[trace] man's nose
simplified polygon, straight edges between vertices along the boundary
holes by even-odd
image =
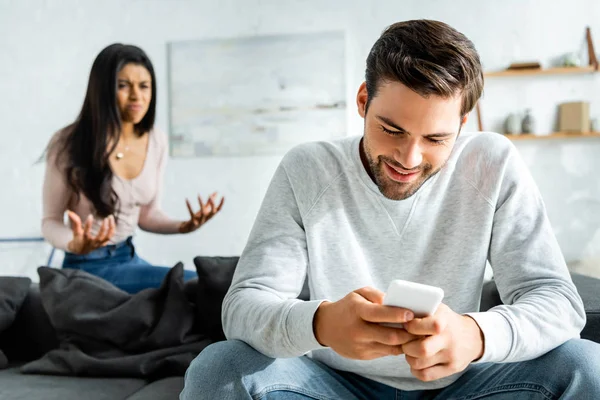
[[[397,148],[393,158],[400,163],[403,167],[407,169],[411,169],[416,168],[421,165],[423,159],[421,150],[419,144],[417,140],[411,140],[403,147]]]

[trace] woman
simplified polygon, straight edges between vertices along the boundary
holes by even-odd
[[[216,205],[216,194],[212,194],[205,204],[199,196],[200,210],[194,213],[190,202],[186,200],[191,219],[182,222],[170,219],[159,208],[165,166],[168,156],[167,136],[154,129],[156,101],[156,82],[153,67],[147,55],[139,48],[131,45],[113,44],[101,51],[91,69],[86,96],[80,113],[75,122],[55,134],[48,146],[46,170],[43,189],[43,207],[42,234],[52,245],[65,251],[64,268],[78,268],[103,278],[130,293],[159,285],[170,268],[153,266],[137,256],[131,238],[137,226],[145,231],[163,234],[188,233],[195,231],[222,209],[224,198]],[[185,279],[195,278],[195,271],[185,271]],[[71,226],[65,226],[63,219],[66,210]]]

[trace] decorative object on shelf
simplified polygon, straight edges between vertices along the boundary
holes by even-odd
[[[483,73],[486,78],[501,77],[514,77],[531,76],[554,75],[558,75],[567,74],[571,75],[576,74],[588,74],[597,72],[594,66],[568,67],[560,66],[562,67],[557,67],[537,69],[503,70]]]
[[[519,63],[511,64],[506,70],[486,72],[483,74],[486,78],[486,86],[488,82],[487,78],[492,78],[496,77],[501,78],[546,76],[553,75],[561,75],[588,74],[597,73],[600,68],[600,64],[594,50],[590,27],[586,27],[587,54],[589,58],[588,65],[581,65],[581,57],[577,56],[579,60],[579,67],[567,67],[541,68],[534,62]],[[526,139],[547,138],[558,139],[568,137],[600,137],[600,133],[596,134],[591,134],[581,133],[577,135],[563,132],[543,135],[539,133],[532,135],[513,136],[511,139]],[[479,130],[484,132],[484,124],[482,120],[481,109],[479,102],[475,109]],[[508,126],[509,116],[506,120],[504,126],[506,133],[512,130]],[[587,132],[590,128],[589,113],[588,109]],[[520,128],[514,132],[521,131],[521,126]],[[575,59],[570,61],[576,62]]]
[[[511,63],[507,69],[508,70],[537,70],[541,69],[541,65],[539,62],[535,61],[533,62],[527,62]]]
[[[600,118],[595,118],[591,120],[591,131],[596,133],[600,132]]]
[[[505,133],[508,134],[517,135],[521,133],[521,120],[520,116],[516,113],[513,113],[509,114],[505,121]]]
[[[590,129],[589,104],[588,102],[571,102],[559,104],[559,131],[564,132],[588,133]]]
[[[596,71],[599,67],[599,63],[595,53],[593,41],[591,34],[591,30],[589,26],[587,27],[586,28],[586,39],[588,47],[589,65],[594,67]]]
[[[578,54],[573,52],[572,52],[563,56],[562,66],[567,67],[580,67],[581,65],[581,60]]]
[[[531,109],[526,109],[525,115],[522,121],[521,126],[521,132],[526,134],[530,134],[534,133],[535,129],[535,120],[531,113]]]

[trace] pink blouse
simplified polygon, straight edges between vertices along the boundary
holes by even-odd
[[[149,135],[146,159],[139,175],[129,181],[113,174],[112,185],[119,198],[119,212],[117,217],[115,234],[110,241],[111,244],[119,243],[134,234],[137,226],[145,231],[163,234],[177,233],[181,222],[173,220],[166,216],[160,207],[160,203],[165,169],[168,156],[168,142],[165,134],[157,130],[152,130]],[[79,215],[83,224],[90,213],[95,216],[91,234],[97,234],[102,220],[94,215],[94,209],[92,204],[82,193],[78,202],[74,192],[67,185],[63,171],[56,167],[56,154],[49,153],[47,158],[45,175],[43,187],[43,203],[42,234],[53,246],[59,249],[66,250],[73,236],[72,231],[64,222],[64,215],[67,209],[72,211]],[[64,131],[60,131],[54,135],[53,140],[59,135]]]

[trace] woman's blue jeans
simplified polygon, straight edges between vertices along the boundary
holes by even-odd
[[[147,288],[158,288],[171,268],[160,266],[154,266],[136,255],[131,236],[126,240],[114,245],[108,245],[84,255],[78,255],[66,252],[62,267],[82,270],[102,278],[128,293],[136,293]],[[196,271],[184,270],[184,281],[197,277]]]

